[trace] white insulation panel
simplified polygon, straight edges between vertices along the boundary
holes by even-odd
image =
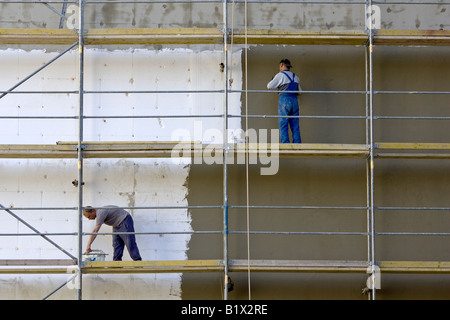
[[[219,142],[223,132],[223,118],[181,118],[169,117],[175,115],[222,115],[224,108],[223,93],[132,93],[124,91],[219,91],[224,89],[224,74],[220,68],[223,58],[223,51],[182,49],[160,50],[135,49],[111,51],[88,48],[85,53],[84,93],[84,141],[159,141],[198,140]],[[78,211],[64,208],[77,208],[78,198],[77,190],[71,182],[77,178],[77,161],[73,159],[11,159],[0,161],[0,202],[41,232],[56,233],[75,233],[78,229]],[[101,206],[110,204],[124,207],[187,206],[190,159],[85,159],[83,205]],[[59,141],[78,141],[78,93],[43,94],[11,93],[0,99],[3,117],[42,117],[38,119],[0,119],[0,144],[54,144]],[[181,295],[181,274],[135,274],[131,275],[83,275],[83,299],[179,299]],[[17,91],[78,91],[78,51],[70,51],[14,90]],[[43,275],[0,275],[0,299],[41,299],[68,279],[70,275]],[[59,54],[37,50],[29,51],[8,49],[0,52],[1,75],[0,89],[7,90]],[[137,232],[192,232],[190,215],[188,209],[130,209]],[[0,259],[65,259],[69,257],[44,239],[34,236],[10,236],[1,238]],[[162,235],[136,235],[143,260],[186,260],[190,234]],[[30,229],[6,212],[0,211],[0,233],[33,233]],[[231,57],[230,71],[233,76],[232,89],[240,90],[242,86],[241,51],[237,50]],[[50,238],[74,256],[78,255],[77,236],[58,235]],[[107,253],[107,260],[112,260],[112,241],[110,235],[96,237],[92,249],[100,249]],[[229,113],[240,114],[241,104],[239,93],[229,96]],[[66,286],[51,296],[60,299],[74,299],[76,291]],[[90,233],[95,223],[83,218],[83,230]],[[240,129],[240,118],[230,120],[229,128]],[[24,208],[61,208],[56,210],[21,210]],[[99,232],[112,232],[112,227],[103,226]],[[124,260],[131,260],[125,249]],[[54,116],[70,118],[55,120]],[[211,131],[218,136],[211,138]]]

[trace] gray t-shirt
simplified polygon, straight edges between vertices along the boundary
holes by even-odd
[[[127,217],[128,213],[126,210],[118,208],[115,206],[107,206],[96,210],[96,225],[98,226],[103,224],[103,223],[110,226],[117,227],[121,224],[123,220]]]

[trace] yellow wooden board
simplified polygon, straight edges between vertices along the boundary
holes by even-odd
[[[200,155],[204,157],[212,156],[212,151],[223,154],[223,145],[202,144],[195,141],[189,142],[167,141],[154,142],[150,141],[112,142],[87,142],[82,142],[83,158],[156,158],[179,157],[192,157]],[[286,144],[257,144],[251,143],[247,144],[240,143],[228,145],[228,155],[243,155],[247,152],[253,154],[278,155],[282,157],[352,157],[367,158],[370,152],[369,146],[362,144],[322,144],[318,143]],[[397,158],[446,159],[450,158],[450,143],[376,143],[374,155],[377,158]],[[12,144],[0,145],[0,158],[40,158],[44,159],[77,158],[78,143],[74,142],[59,142],[54,145],[16,145]],[[174,148],[180,152],[173,153]],[[421,151],[433,151],[425,153]]]
[[[88,261],[82,264],[82,274],[151,273],[173,273],[204,272],[224,272],[224,260],[170,260],[168,261]],[[327,260],[249,260],[228,260],[229,272],[247,272],[250,268],[250,272],[274,272],[339,273],[369,273],[369,263],[365,261]],[[450,274],[450,261],[378,261],[377,265],[382,273],[436,274]],[[15,260],[14,263],[8,263],[0,267],[0,274],[10,274],[33,273],[38,274],[69,273],[69,268],[74,268],[73,264],[63,266],[59,264],[52,265],[41,261],[35,265],[30,264],[29,260],[19,261]]]
[[[87,29],[83,37],[85,45],[109,45],[134,44],[138,45],[147,44],[223,44],[224,36],[221,30],[217,28],[118,28],[114,29]],[[362,30],[347,30],[343,31],[329,30],[312,31],[308,30],[285,30],[251,29],[246,32],[242,30],[235,30],[227,35],[228,41],[238,44],[246,43],[250,44],[323,45],[365,45],[368,41],[368,34]],[[78,41],[78,34],[75,30],[63,29],[0,29],[0,44],[48,44],[65,45],[72,44]],[[381,29],[374,32],[374,44],[379,45],[450,45],[450,30],[387,30]]]

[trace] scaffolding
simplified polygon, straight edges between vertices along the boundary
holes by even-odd
[[[373,28],[370,9],[374,5],[384,5],[399,2],[357,1],[276,1],[282,3],[364,6],[366,26],[364,30],[346,31],[327,30],[313,31],[298,31],[249,29],[246,20],[244,31],[231,28],[229,8],[237,3],[244,5],[271,2],[262,0],[242,0],[152,1],[152,3],[223,3],[222,28],[144,28],[84,29],[85,6],[105,3],[105,1],[4,1],[0,3],[15,4],[40,3],[55,11],[51,4],[63,4],[63,12],[57,12],[62,22],[65,17],[65,9],[68,4],[75,4],[79,6],[78,29],[61,29],[0,29],[0,45],[64,45],[68,47],[53,59],[8,90],[0,91],[0,103],[4,96],[14,94],[34,94],[39,92],[15,90],[23,83],[68,52],[77,49],[79,74],[78,91],[47,91],[41,93],[50,94],[69,93],[79,95],[78,116],[68,117],[28,117],[34,119],[72,119],[78,121],[78,141],[61,141],[54,145],[42,145],[18,144],[0,145],[0,159],[77,159],[78,171],[77,181],[83,182],[83,160],[89,158],[160,158],[171,157],[173,148],[181,141],[100,142],[84,141],[83,134],[85,119],[96,117],[84,115],[84,96],[88,94],[115,93],[196,93],[209,92],[223,95],[223,112],[220,116],[206,115],[192,117],[223,117],[223,130],[225,135],[231,118],[279,118],[271,115],[233,115],[228,112],[229,95],[233,93],[247,94],[273,92],[268,90],[248,90],[245,84],[243,90],[230,90],[229,85],[229,44],[238,44],[246,47],[251,44],[270,45],[344,45],[365,47],[366,89],[361,91],[303,91],[303,94],[354,94],[366,96],[366,116],[309,116],[313,118],[353,118],[365,121],[366,127],[365,144],[315,144],[265,145],[263,150],[275,150],[280,157],[346,157],[362,159],[366,167],[367,205],[354,207],[300,206],[249,206],[237,206],[229,203],[228,160],[229,156],[257,154],[261,146],[248,143],[230,143],[224,135],[223,145],[214,146],[223,158],[223,204],[219,206],[201,206],[195,208],[215,208],[223,211],[223,230],[184,232],[188,234],[215,234],[223,236],[223,258],[219,260],[153,261],[127,262],[82,262],[83,237],[91,234],[83,231],[83,183],[76,184],[78,196],[78,206],[73,208],[8,208],[1,205],[0,210],[11,215],[31,229],[34,233],[19,233],[12,236],[40,236],[69,256],[67,260],[0,260],[0,274],[47,274],[67,273],[68,266],[73,266],[81,281],[83,274],[220,272],[224,273],[223,298],[228,300],[228,281],[230,272],[295,272],[362,273],[369,274],[372,285],[369,298],[376,299],[377,268],[382,273],[450,273],[450,261],[379,261],[375,254],[375,237],[386,235],[421,235],[450,236],[450,233],[409,233],[377,232],[375,226],[375,211],[380,210],[427,210],[448,211],[447,207],[375,207],[374,184],[375,160],[380,158],[399,159],[450,159],[450,143],[395,143],[374,141],[374,122],[379,119],[398,119],[394,117],[381,117],[374,114],[373,100],[375,95],[390,94],[421,95],[448,95],[450,91],[376,91],[373,84],[373,71],[374,46],[450,46],[450,30],[387,30]],[[85,78],[84,55],[86,45],[144,45],[169,45],[213,44],[223,46],[225,79],[222,90],[214,91],[189,90],[183,91],[89,91],[84,89]],[[241,260],[229,258],[228,239],[229,234],[342,235],[360,235],[367,239],[367,261],[259,260]],[[281,232],[237,231],[229,230],[228,221],[229,208],[253,209],[257,208],[280,209],[362,210],[367,212],[367,230],[363,232]],[[74,233],[53,233],[41,232],[14,213],[23,210],[53,210],[68,209],[78,212],[78,231]],[[78,238],[78,256],[73,256],[47,237],[55,235],[73,236]],[[193,158],[197,152],[202,153],[207,146],[193,141],[186,142]],[[449,6],[449,2],[400,2],[405,4]],[[398,117],[410,119],[427,119],[448,121],[450,117]],[[146,1],[118,1],[107,1],[107,3],[149,3]],[[130,209],[167,209],[170,207],[143,207],[137,206]],[[144,117],[173,117],[186,118],[190,116],[180,114],[176,116],[161,115]],[[135,234],[172,234],[169,232],[136,232]],[[0,116],[0,119],[20,119],[24,117]],[[82,285],[79,286],[77,299],[82,299]],[[45,298],[63,287],[64,283]],[[123,116],[110,116],[110,118],[126,118]],[[113,233],[97,233],[102,236]],[[5,237],[13,234],[0,234]]]

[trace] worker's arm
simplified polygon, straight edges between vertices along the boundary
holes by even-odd
[[[87,252],[92,252],[91,245],[97,236],[96,234],[92,234],[89,239],[87,244],[86,251]],[[92,233],[96,233],[100,230],[101,226],[102,225],[96,225],[93,230]]]
[[[299,96],[303,95],[302,94],[302,89],[300,83],[300,78],[299,80],[298,76],[296,76],[296,81],[297,79],[296,83],[298,80],[298,88],[299,92],[296,94]]]
[[[282,79],[283,81],[282,73],[277,73],[274,78],[267,84],[267,88],[270,89],[275,89],[279,87],[283,82]]]

